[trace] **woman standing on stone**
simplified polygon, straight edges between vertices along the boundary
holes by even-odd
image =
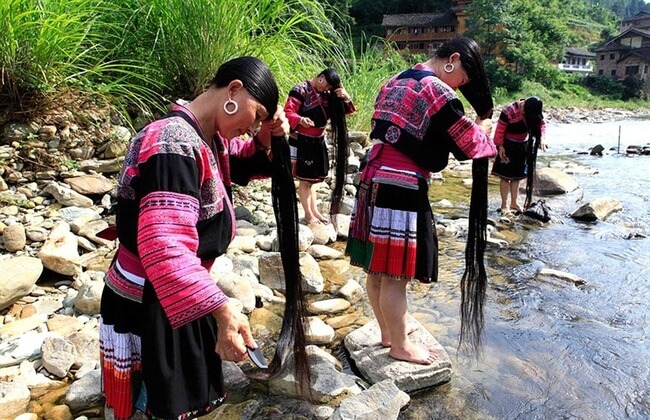
[[[545,130],[545,123],[543,119],[542,108],[543,102],[537,97],[533,96],[526,99],[520,99],[504,107],[500,114],[494,134],[494,142],[499,150],[492,169],[492,174],[500,178],[501,213],[510,213],[519,214],[523,211],[518,202],[519,186],[520,180],[525,179],[530,175],[527,189],[532,191],[533,175],[537,149],[545,150],[545,146],[542,140]],[[525,206],[530,205],[530,197],[528,193]],[[510,204],[508,207],[508,195],[510,195]],[[531,159],[534,153],[535,159]]]
[[[106,405],[118,419],[131,418],[138,399],[145,398],[142,409],[152,418],[193,418],[203,415],[222,403],[226,395],[221,365],[222,360],[240,362],[247,356],[246,347],[256,347],[247,320],[234,308],[209,274],[214,259],[224,253],[234,236],[235,224],[233,206],[226,187],[232,175],[245,180],[269,168],[271,136],[285,136],[288,132],[288,122],[278,103],[278,89],[270,69],[254,57],[242,57],[224,63],[218,70],[208,90],[184,106],[175,106],[169,115],[150,124],[137,134],[129,147],[118,185],[117,222],[118,252],[107,274],[101,306],[100,346]],[[247,141],[237,138],[246,134],[253,135],[259,128],[259,133]]]
[[[292,131],[292,142],[296,149],[295,177],[300,180],[298,194],[305,213],[305,222],[310,223],[329,223],[329,219],[318,212],[314,184],[323,181],[329,172],[329,158],[324,136],[327,123],[331,118],[334,137],[333,142],[342,155],[335,163],[337,167],[337,176],[345,173],[339,169],[347,166],[347,132],[345,115],[355,112],[355,108],[349,95],[341,83],[339,74],[333,68],[327,68],[314,78],[300,83],[292,88],[284,108]],[[342,187],[343,179],[337,179],[337,186]],[[338,199],[334,197],[333,202]]]
[[[352,264],[363,267],[367,274],[367,293],[381,332],[381,345],[390,348],[389,356],[395,359],[420,364],[430,364],[436,358],[432,350],[415,344],[408,337],[406,285],[414,278],[426,283],[437,281],[437,240],[431,207],[428,198],[428,176],[431,171],[440,171],[446,167],[450,152],[459,160],[474,159],[472,201],[470,209],[470,225],[466,255],[466,272],[462,279],[461,340],[469,334],[478,346],[482,329],[482,306],[485,293],[486,281],[482,258],[485,234],[487,198],[487,158],[495,156],[496,150],[490,138],[492,101],[479,47],[472,39],[459,37],[445,42],[430,59],[396,75],[382,86],[376,101],[370,136],[373,143],[368,163],[363,171],[351,223],[346,253],[350,256]],[[475,122],[465,117],[463,107],[456,93],[460,89],[479,115]]]

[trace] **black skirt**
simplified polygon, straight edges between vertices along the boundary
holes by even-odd
[[[142,372],[147,392],[147,414],[153,418],[176,419],[189,419],[199,417],[213,410],[223,402],[226,395],[222,371],[222,363],[220,358],[215,352],[217,337],[217,327],[215,319],[209,315],[184,325],[176,329],[172,328],[150,282],[146,280],[143,293]]]
[[[510,140],[506,138],[504,142],[505,153],[509,160],[508,163],[503,162],[498,154],[496,158],[492,170],[492,174],[508,180],[521,180],[526,178],[527,174],[527,158],[528,142],[526,141],[521,142]]]
[[[295,177],[302,180],[319,182],[325,179],[329,170],[329,160],[324,137],[310,137],[299,134],[296,143],[297,153],[295,169]]]

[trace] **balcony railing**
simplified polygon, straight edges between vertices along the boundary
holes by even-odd
[[[559,69],[566,71],[577,72],[584,72],[586,73],[593,72],[594,69],[592,65],[569,64],[565,63],[559,63],[558,65]]]

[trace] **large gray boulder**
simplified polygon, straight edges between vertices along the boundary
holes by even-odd
[[[622,210],[622,204],[616,199],[609,197],[604,197],[602,198],[597,198],[583,205],[571,213],[570,217],[579,220],[589,221],[604,220],[611,214]]]
[[[451,377],[451,361],[446,351],[424,327],[415,318],[409,318],[409,324],[417,325],[417,329],[408,336],[412,341],[434,350],[439,355],[431,365],[422,365],[395,360],[388,355],[390,348],[383,347],[380,342],[380,331],[376,319],[346,336],[344,343],[357,367],[364,377],[371,383],[375,384],[391,378],[400,390],[407,392],[412,392],[436,386],[449,381]]]
[[[30,293],[33,287],[42,273],[43,269],[43,263],[37,258],[25,256],[21,256],[0,261],[0,273],[11,273],[11,279],[6,279],[0,282],[0,309],[4,309],[12,304],[17,300]]]
[[[548,167],[538,168],[536,172],[534,190],[535,194],[543,196],[548,195],[554,195],[563,194],[574,191],[578,188],[578,184],[572,177],[560,170]],[[525,188],[525,183],[522,183],[522,188]]]
[[[374,419],[381,420],[397,419],[401,408],[410,402],[410,396],[398,388],[391,379],[387,379],[372,386],[360,394],[354,395],[342,401],[338,408],[330,418],[330,420]]]

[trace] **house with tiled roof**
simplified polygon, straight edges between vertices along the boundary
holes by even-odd
[[[650,30],[650,13],[642,11],[632,16],[622,20],[620,27],[621,32],[631,28],[646,30]]]
[[[465,10],[472,1],[464,0],[452,0],[452,9],[446,12],[436,13],[387,14],[383,16],[382,25],[385,29],[385,38],[394,43],[399,51],[408,51],[412,53],[423,53],[428,55],[447,40],[463,34],[466,28],[465,21]]]
[[[577,73],[585,75],[592,74],[594,71],[593,63],[597,55],[583,48],[567,47],[561,62],[557,64],[560,69],[568,73]]]
[[[638,24],[645,25],[647,20],[636,15],[640,19],[623,21],[622,26],[627,28],[616,36],[599,47],[595,49],[596,59],[596,75],[608,77],[619,80],[632,76],[644,80],[644,91],[646,95],[650,94],[650,79],[648,75],[650,68],[650,26],[642,29],[630,25]]]

